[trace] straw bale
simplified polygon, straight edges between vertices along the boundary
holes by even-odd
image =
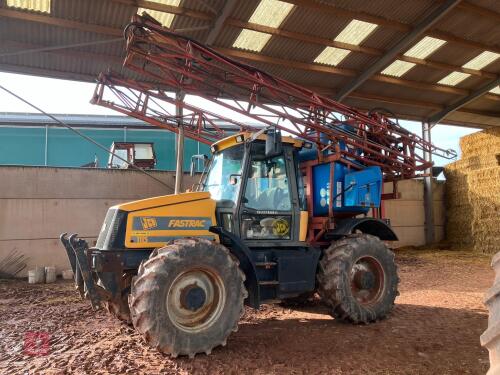
[[[460,140],[460,146],[463,156],[465,157],[470,155],[475,156],[491,153],[491,154],[500,153],[500,128],[492,128],[466,136],[462,137]]]
[[[446,224],[447,238],[451,245],[457,247],[466,247],[478,252],[489,253],[500,251],[500,170],[499,161],[496,154],[500,154],[500,129],[479,132],[465,137],[460,140],[463,158],[445,167],[447,220]]]
[[[498,165],[497,159],[495,155],[491,153],[486,154],[470,156],[465,156],[456,163],[455,167],[457,171],[462,173],[466,173],[470,170],[476,170],[484,168],[493,167]]]

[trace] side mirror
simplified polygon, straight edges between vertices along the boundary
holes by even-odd
[[[202,160],[204,168],[208,165],[209,160],[208,156],[207,156],[203,154],[200,154],[196,155],[192,155],[191,159],[190,170],[190,176],[192,177],[195,175],[196,163],[197,160]]]
[[[266,133],[267,134],[265,144],[265,154],[266,158],[274,157],[282,153],[282,142],[281,133],[276,129],[269,128]]]

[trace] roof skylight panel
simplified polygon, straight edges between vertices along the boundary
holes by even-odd
[[[470,74],[461,72],[452,72],[438,82],[438,84],[446,85],[450,86],[454,86],[461,82],[470,76]]]
[[[357,45],[361,44],[379,25],[353,19],[337,36],[334,41]],[[327,46],[316,58],[313,62],[333,66],[337,65],[348,56],[351,51],[335,47]]]
[[[480,54],[462,66],[464,68],[466,68],[476,70],[480,70],[488,65],[492,63],[500,57],[500,54],[488,51],[485,51]]]
[[[404,54],[406,56],[415,58],[424,59],[433,53],[442,46],[446,43],[446,41],[439,39],[427,36],[422,39]]]
[[[50,13],[51,4],[51,0],[6,0],[6,4],[8,7],[24,9],[39,12]]]
[[[338,65],[350,52],[349,50],[341,49],[333,47],[328,46],[318,55],[314,61],[316,63],[324,64],[334,66]]]
[[[257,24],[269,27],[278,28],[293,8],[294,5],[283,1],[275,0],[261,0],[261,1],[251,16],[248,22]],[[236,40],[233,44],[233,47],[252,51],[259,52],[263,49],[271,37],[271,34],[246,29],[242,29]]]
[[[263,49],[271,37],[271,34],[254,31],[253,30],[243,29],[233,44],[233,47],[252,51],[259,52]]]
[[[164,26],[170,28],[173,22],[175,15],[171,13],[148,9],[142,8],[138,8],[137,14],[141,14],[146,11],[147,13],[154,18]],[[151,2],[178,7],[180,3],[180,0],[148,0]]]
[[[500,95],[500,85],[495,88],[489,91],[494,94]]]
[[[361,43],[376,29],[378,25],[354,19],[337,35],[337,37],[333,40],[340,42],[357,45]]]
[[[253,13],[248,22],[275,28],[279,27],[283,21],[293,8],[293,4],[287,3],[282,1],[274,0],[261,0],[261,1]]]
[[[396,77],[400,77],[416,65],[416,64],[413,63],[400,60],[395,60],[392,64],[385,68],[381,73],[382,74]]]

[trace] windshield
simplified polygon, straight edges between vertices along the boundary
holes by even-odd
[[[211,193],[211,198],[218,201],[225,200],[236,202],[238,189],[241,181],[242,160],[244,152],[243,145],[239,145],[224,150],[214,155],[204,186],[204,191],[207,191]],[[232,185],[230,182],[230,175],[236,175],[237,184]]]

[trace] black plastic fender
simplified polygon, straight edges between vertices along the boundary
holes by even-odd
[[[208,230],[220,236],[221,243],[230,242],[229,250],[239,261],[241,270],[243,271],[246,277],[245,283],[248,293],[248,297],[246,303],[247,305],[256,309],[260,308],[260,295],[257,277],[257,272],[254,264],[252,260],[251,253],[247,246],[237,236],[221,227],[217,226],[213,226]]]
[[[325,238],[329,240],[335,240],[353,233],[358,230],[363,233],[369,234],[377,237],[382,240],[391,241],[397,241],[398,237],[390,226],[386,221],[374,218],[370,218],[350,218],[337,221],[337,225],[335,229],[325,234]]]

